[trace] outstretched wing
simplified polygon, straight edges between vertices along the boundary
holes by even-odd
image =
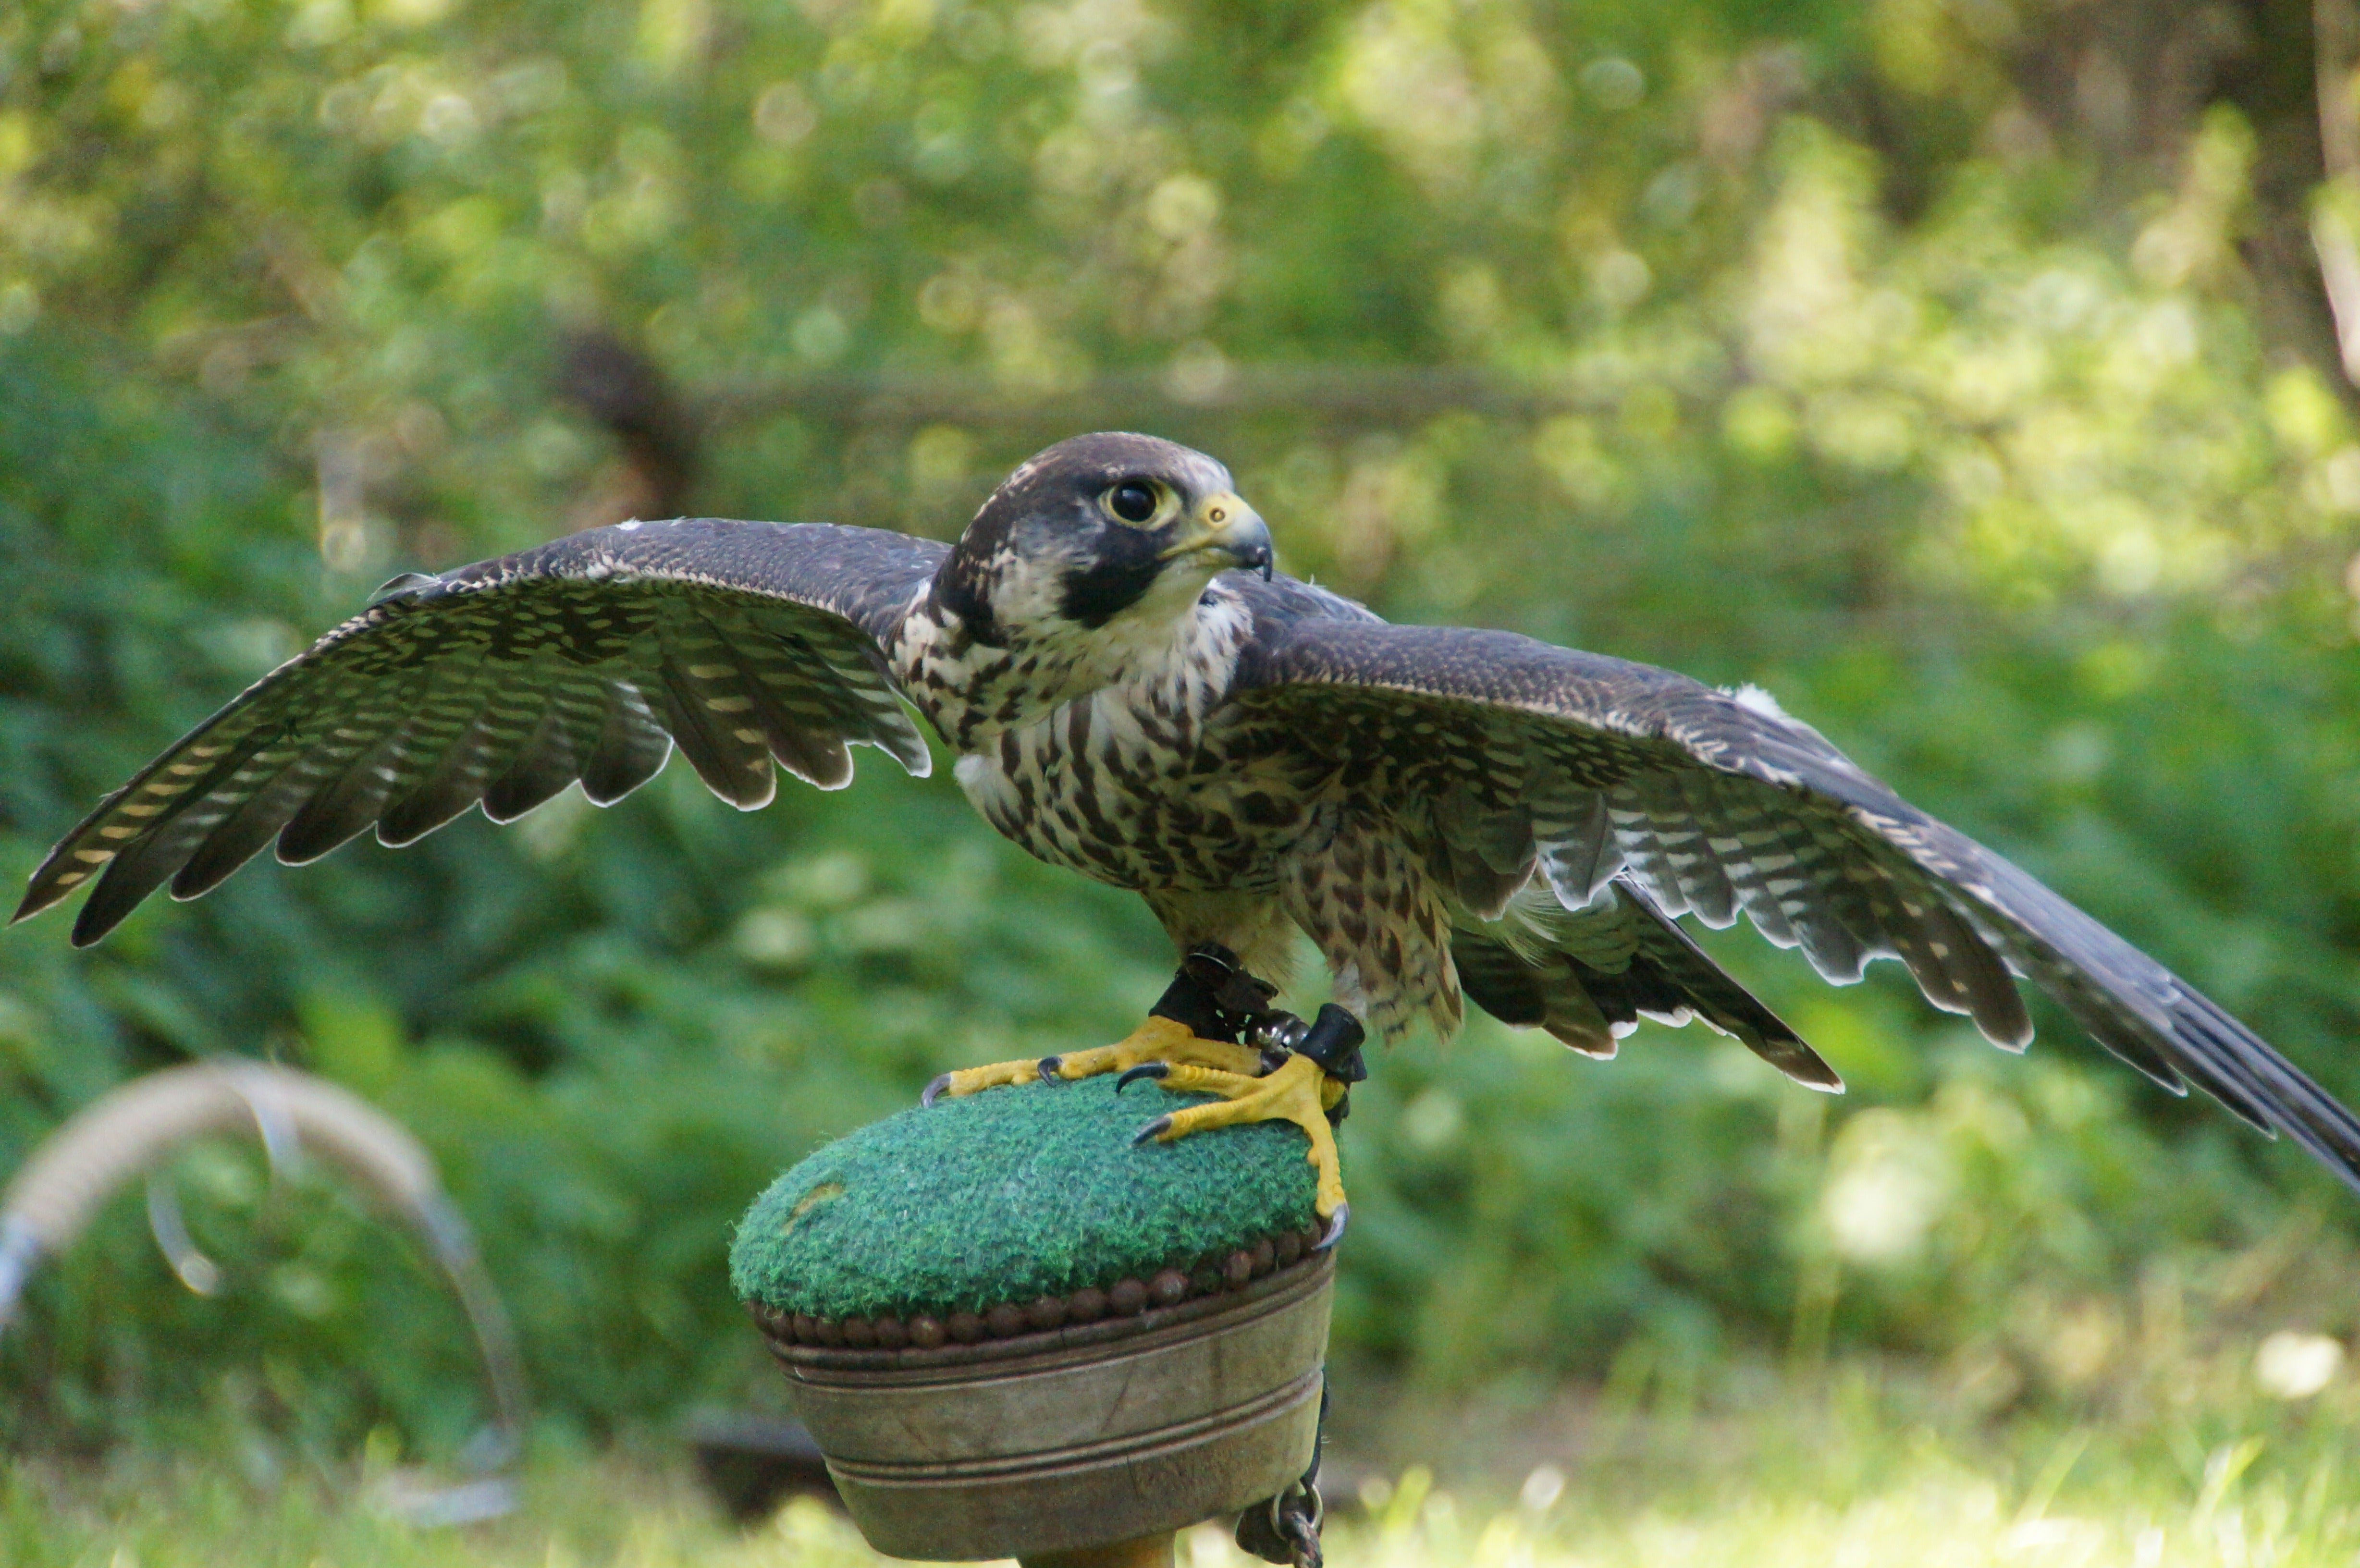
[[[655,775],[676,743],[714,792],[745,810],[765,804],[775,791],[773,763],[825,789],[851,780],[847,744],[877,745],[917,775],[929,770],[928,747],[901,705],[880,645],[941,559],[945,546],[889,532],[832,526],[687,519],[602,528],[436,576],[410,574],[388,583],[369,607],[250,687],[103,801],[42,863],[13,920],[37,914],[95,877],[72,933],[77,946],[95,942],[168,878],[177,898],[207,892],[275,837],[282,861],[315,859],[372,825],[386,844],[410,844],[479,802],[496,822],[521,816],[578,779],[593,802],[611,804]]]
[[[2175,975],[1999,855],[1918,810],[1758,693],[1728,693],[1657,668],[1560,648],[1507,633],[1412,626],[1286,613],[1273,603],[1258,619],[1237,673],[1236,700],[1286,742],[1437,823],[1453,844],[1478,845],[1491,866],[1531,865],[1568,909],[1586,908],[1619,873],[1637,881],[1665,911],[1726,927],[1741,910],[1775,943],[1800,947],[1825,978],[1854,982],[1870,958],[1898,957],[1936,1007],[1969,1016],[1993,1042],[2020,1051],[2032,1029],[2010,972],[2034,979],[2109,1051],[2178,1094],[2191,1081],[2265,1132],[2282,1129],[2360,1188],[2360,1121],[2261,1040]]]

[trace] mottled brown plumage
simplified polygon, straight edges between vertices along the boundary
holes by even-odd
[[[94,942],[158,886],[197,896],[275,837],[282,860],[309,860],[374,823],[384,843],[407,843],[479,801],[496,821],[520,815],[576,779],[602,804],[651,778],[676,744],[716,793],[744,808],[768,800],[778,765],[825,789],[849,781],[848,745],[877,745],[923,774],[929,753],[897,697],[906,697],[953,751],[961,789],[996,828],[1041,858],[1142,893],[1182,949],[1217,942],[1275,975],[1298,928],[1320,948],[1344,1002],[1389,1036],[1425,1018],[1448,1034],[1463,999],[1603,1057],[1638,1018],[1705,1018],[1804,1083],[1840,1087],[1825,1062],[1679,931],[1681,913],[1723,927],[1741,915],[1841,984],[1876,956],[1898,957],[1929,999],[2012,1050],[2031,1037],[2015,975],[2046,988],[2105,1047],[2175,1093],[2191,1080],[2259,1128],[2286,1131],[2360,1186],[2360,1121],[2213,1004],[2002,858],[1910,806],[1758,692],[1723,692],[1670,672],[1496,632],[1393,626],[1317,587],[1269,573],[1268,535],[1211,458],[1146,437],[1099,434],[1060,444],[1023,465],[986,504],[955,549],[870,529],[697,519],[605,528],[436,577],[400,578],[369,608],[240,696],[101,804],[35,873],[19,920],[94,879],[73,940]]]

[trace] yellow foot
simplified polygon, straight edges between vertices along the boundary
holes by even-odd
[[[1125,1077],[1150,1077],[1174,1092],[1207,1092],[1222,1096],[1219,1101],[1188,1107],[1159,1117],[1142,1129],[1136,1141],[1167,1141],[1211,1128],[1269,1120],[1292,1121],[1311,1139],[1308,1159],[1317,1174],[1316,1210],[1328,1223],[1317,1247],[1329,1247],[1340,1236],[1349,1215],[1337,1148],[1327,1111],[1343,1097],[1348,1085],[1328,1075],[1317,1062],[1306,1056],[1292,1055],[1265,1077],[1227,1071],[1216,1066],[1145,1064]]]
[[[926,1086],[921,1103],[930,1105],[944,1094],[956,1097],[995,1087],[1058,1080],[1076,1080],[1157,1062],[1217,1069],[1234,1075],[1250,1075],[1259,1071],[1261,1053],[1250,1048],[1196,1038],[1185,1024],[1153,1015],[1120,1043],[1062,1055],[995,1063],[941,1074]]]

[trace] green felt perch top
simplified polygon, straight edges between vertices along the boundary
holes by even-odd
[[[772,1183],[740,1221],[731,1252],[732,1284],[743,1301],[774,1313],[856,1321],[970,1313],[1095,1291],[1259,1248],[1256,1272],[1266,1271],[1273,1236],[1291,1258],[1294,1235],[1314,1227],[1315,1177],[1305,1133],[1288,1123],[1257,1123],[1134,1147],[1132,1138],[1153,1117],[1207,1098],[1136,1083],[1119,1096],[1111,1074],[1076,1082],[999,1088],[899,1113],[821,1149]]]

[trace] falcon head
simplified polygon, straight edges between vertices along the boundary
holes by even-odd
[[[934,590],[936,607],[956,614],[973,640],[998,647],[1055,641],[1115,626],[1150,630],[1188,615],[1214,575],[1233,568],[1271,572],[1272,541],[1262,519],[1235,494],[1226,467],[1200,452],[1157,438],[1126,433],[1098,433],[1071,438],[1039,453],[1016,469],[983,505],[942,567]]]

